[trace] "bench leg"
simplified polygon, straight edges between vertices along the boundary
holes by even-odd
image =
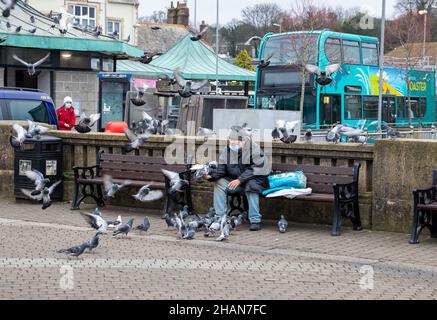
[[[335,201],[334,204],[333,214],[333,218],[331,234],[333,236],[339,236],[341,227],[342,219],[340,203],[337,201]]]
[[[360,231],[363,229],[361,222],[360,216],[360,212],[358,200],[353,203],[353,217],[351,217],[351,220],[353,224],[353,230]]]
[[[192,201],[191,186],[189,186],[185,191],[185,202],[188,207],[189,212],[191,213],[195,210],[194,209]]]
[[[419,238],[420,234],[423,229],[424,225],[421,222],[422,212],[416,208],[414,208],[413,219],[412,227],[411,232],[411,237],[409,241],[410,244],[415,244],[419,243]]]
[[[105,206],[105,203],[103,199],[104,199],[103,196],[102,186],[101,185],[97,185],[96,187],[97,193],[97,204],[100,208],[101,207]]]
[[[79,183],[75,181],[74,183],[73,190],[73,194],[72,205],[71,210],[78,210],[80,209],[78,201],[79,185]]]
[[[99,185],[80,185],[75,183],[74,190],[73,199],[72,210],[78,210],[80,209],[80,205],[86,198],[90,197],[95,201],[97,206],[104,206],[103,195],[101,191],[101,186]],[[87,187],[91,189],[91,192],[86,191]],[[80,199],[79,197],[80,194]]]

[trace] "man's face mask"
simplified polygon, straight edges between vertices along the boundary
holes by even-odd
[[[241,142],[237,141],[230,141],[229,143],[229,147],[231,151],[238,152],[241,148]]]
[[[65,108],[68,109],[73,105],[70,103],[65,103]]]

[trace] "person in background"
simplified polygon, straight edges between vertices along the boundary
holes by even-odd
[[[66,131],[70,131],[73,127],[75,124],[76,120],[75,111],[73,105],[73,101],[71,97],[68,96],[64,98],[64,103],[56,112],[58,117],[59,123],[59,130]]]

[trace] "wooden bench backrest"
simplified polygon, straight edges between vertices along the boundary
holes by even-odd
[[[164,176],[161,170],[162,168],[171,171],[178,172],[182,172],[186,170],[186,165],[168,165],[164,159],[165,158],[157,157],[141,156],[101,153],[99,159],[102,175],[108,174],[109,175],[116,179],[123,179],[147,181],[165,182]]]
[[[343,184],[355,182],[359,174],[355,172],[359,168],[358,166],[352,167],[327,167],[315,165],[287,164],[272,164],[272,174],[284,172],[298,171],[302,171],[307,178],[307,187],[312,188],[312,192],[316,193],[333,194],[333,184]]]

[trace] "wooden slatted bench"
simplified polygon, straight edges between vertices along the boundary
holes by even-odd
[[[354,230],[362,230],[359,207],[358,188],[358,181],[360,164],[356,164],[352,167],[327,167],[315,165],[289,164],[273,164],[271,175],[285,172],[302,171],[307,178],[307,186],[312,189],[311,195],[300,195],[290,200],[321,202],[333,203],[333,218],[331,235],[335,236],[340,235],[340,231],[343,218],[349,218],[352,222]],[[229,214],[236,210],[243,211],[247,211],[248,207],[247,200],[239,195],[234,195],[230,194],[230,207]]]
[[[72,207],[73,211],[79,209],[80,203],[87,198],[93,198],[98,206],[104,206],[103,189],[102,191],[104,175],[109,175],[113,177],[113,181],[120,184],[127,180],[133,181],[129,187],[141,187],[150,183],[152,189],[160,189],[165,191],[165,203],[164,212],[171,212],[172,207],[175,202],[188,205],[190,212],[193,208],[191,194],[191,173],[188,165],[179,164],[171,165],[167,164],[164,158],[132,155],[112,154],[104,153],[102,150],[98,155],[96,166],[86,167],[74,167],[74,183]],[[182,201],[178,200],[176,196],[169,196],[167,191],[169,188],[169,182],[160,169],[164,169],[180,173],[181,177],[189,181],[189,185],[182,194]]]
[[[426,226],[429,230],[432,238],[437,238],[437,169],[433,169],[433,174],[432,187],[425,189],[417,189],[413,190],[413,219],[411,231],[411,237],[409,241],[410,244],[415,244],[419,243],[419,238],[420,234]]]

